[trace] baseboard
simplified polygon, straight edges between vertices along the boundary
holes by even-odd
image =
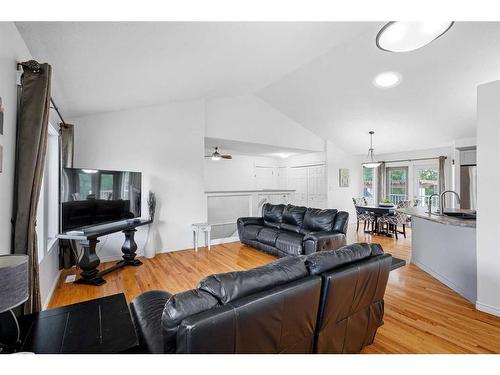
[[[470,295],[465,291],[458,285],[446,277],[442,275],[425,265],[411,258],[411,263],[415,264],[418,267],[454,291],[470,302],[474,304],[477,302],[475,296]]]
[[[210,244],[213,245],[218,245],[232,242],[239,241],[239,237],[235,236],[236,237],[230,237],[218,239],[214,239],[210,241]]]
[[[476,309],[486,313],[500,317],[500,308],[478,302],[476,302]]]
[[[42,310],[46,310],[47,309],[50,302],[53,294],[57,286],[60,279],[61,274],[62,270],[59,270],[57,277],[55,277],[52,284],[48,294],[45,300],[42,305]]]

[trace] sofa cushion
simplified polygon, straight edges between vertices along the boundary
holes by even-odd
[[[334,222],[337,211],[336,209],[325,209],[307,208],[302,225],[301,229],[301,233],[305,234],[314,231],[331,231],[333,227]]]
[[[311,275],[316,275],[326,271],[328,271],[372,256],[384,254],[382,247],[378,244],[357,243],[355,244],[348,245],[335,250],[323,251],[314,253],[307,256],[305,263]]]
[[[265,227],[258,225],[247,225],[243,228],[242,233],[242,235],[244,239],[252,240],[256,240],[258,233]]]
[[[210,293],[218,299],[222,304],[226,304],[234,300],[302,278],[308,275],[304,262],[300,257],[284,257],[264,266],[258,267],[247,271],[231,272],[213,275],[207,277],[199,282],[198,288]]]
[[[303,222],[305,213],[308,207],[289,205],[287,205],[283,212],[281,228],[286,230],[293,231],[298,233]]]
[[[265,226],[279,229],[282,221],[282,217],[285,206],[284,204],[274,205],[269,203],[265,203],[262,209],[262,214],[264,221]]]
[[[287,231],[285,232],[281,232],[278,236],[276,240],[276,248],[287,253],[291,255],[298,255],[303,254],[303,250],[302,243],[304,235],[297,233]]]
[[[276,239],[281,231],[279,229],[263,227],[258,233],[257,236],[257,240],[263,243],[268,245],[275,246]]]
[[[163,330],[164,353],[175,353],[176,349],[176,338],[179,325],[182,321],[184,319],[188,317],[210,309],[218,305],[218,300],[209,293],[202,290],[193,289],[171,296],[165,304],[161,318],[161,323]]]
[[[163,353],[164,349],[163,338],[161,326],[161,319],[164,308],[171,295],[167,292],[156,290],[152,290],[141,294],[132,300],[130,304],[131,315],[133,316],[135,325],[138,332],[141,344],[149,353]]]

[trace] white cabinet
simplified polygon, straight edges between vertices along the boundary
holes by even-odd
[[[295,189],[294,200],[294,204],[299,205],[318,208],[325,208],[327,203],[326,194],[326,180],[325,165],[313,165],[315,166],[293,167],[290,170],[290,188]]]
[[[476,163],[476,149],[472,149],[470,150],[464,150],[460,151],[460,165],[475,165]]]

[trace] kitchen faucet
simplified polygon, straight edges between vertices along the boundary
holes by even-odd
[[[443,215],[444,213],[444,202],[445,194],[448,193],[453,193],[456,197],[457,203],[460,204],[460,197],[458,193],[454,191],[450,190],[445,190],[447,191],[443,191],[440,195],[440,215]]]
[[[433,194],[431,194],[428,199],[428,213],[431,214],[432,212],[432,198],[435,196],[439,198],[439,195],[435,193]],[[440,213],[439,211],[436,213]]]

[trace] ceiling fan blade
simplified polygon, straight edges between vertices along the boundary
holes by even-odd
[[[232,159],[232,156],[228,154],[224,154],[226,155],[221,155],[221,158],[226,159]]]

